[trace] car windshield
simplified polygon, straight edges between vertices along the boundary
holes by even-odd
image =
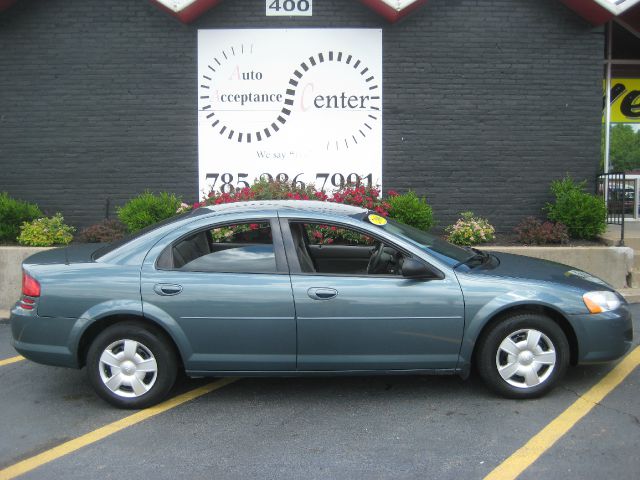
[[[468,250],[458,247],[443,240],[434,235],[410,226],[388,219],[387,223],[382,228],[387,231],[404,239],[433,254],[440,259],[452,265],[468,260],[470,256],[470,252]]]
[[[96,260],[110,252],[138,238],[147,233],[169,224],[176,222],[191,216],[197,216],[203,214],[210,213],[210,211],[204,208],[200,208],[195,210],[174,216],[148,226],[138,231],[106,245],[100,248],[93,253],[92,258]]]

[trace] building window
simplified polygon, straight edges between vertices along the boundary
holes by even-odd
[[[603,137],[603,152],[602,171],[607,172],[634,172],[640,174],[640,33],[617,23],[613,22],[608,25],[605,58],[605,91],[603,123],[605,131]]]

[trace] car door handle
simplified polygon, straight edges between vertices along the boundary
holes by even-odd
[[[166,296],[170,296],[180,294],[183,288],[181,285],[175,284],[156,284],[154,287],[154,291],[159,295]]]
[[[307,292],[309,297],[315,300],[328,300],[334,298],[338,295],[338,291],[332,288],[318,287],[308,288]]]

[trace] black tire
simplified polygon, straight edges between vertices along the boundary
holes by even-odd
[[[157,404],[165,398],[175,382],[178,364],[174,347],[161,331],[135,322],[123,322],[108,327],[95,338],[88,350],[86,362],[88,379],[99,396],[116,407],[126,409],[137,409],[144,408]],[[109,366],[104,362],[121,357],[121,366]],[[113,391],[106,384],[113,379]],[[123,363],[129,359],[128,354],[133,360]],[[155,371],[145,371],[153,369],[155,364]],[[104,352],[106,356],[101,360]],[[128,347],[130,351],[124,351]],[[135,352],[131,357],[131,351]]]
[[[531,313],[525,313],[506,318],[491,326],[478,340],[476,363],[478,372],[488,387],[496,393],[508,398],[523,399],[540,397],[552,389],[565,374],[570,358],[570,348],[566,337],[560,326],[551,319],[543,315]],[[536,343],[538,332],[542,335]],[[530,348],[530,344],[535,344],[534,349]],[[514,350],[511,341],[518,349]],[[552,357],[555,363],[550,364]],[[512,350],[511,354],[505,349]],[[500,365],[503,375],[499,371]],[[535,384],[536,379],[540,382]]]

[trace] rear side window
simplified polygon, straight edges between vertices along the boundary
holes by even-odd
[[[276,273],[277,269],[270,222],[260,223],[242,223],[225,225],[196,232],[170,246],[163,252],[158,260],[157,268],[183,271],[233,273]]]
[[[210,210],[204,208],[200,208],[189,212],[171,217],[146,227],[132,234],[128,235],[121,239],[113,242],[102,247],[97,250],[92,254],[92,258],[96,260],[103,256],[152,231],[165,226],[182,220],[186,218],[193,217],[210,213]]]

